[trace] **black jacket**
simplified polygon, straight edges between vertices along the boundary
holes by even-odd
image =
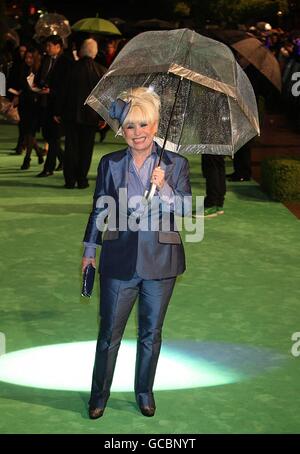
[[[105,68],[95,63],[93,59],[89,57],[85,57],[74,63],[68,82],[63,105],[62,114],[64,122],[70,123],[77,123],[96,127],[100,118],[98,114],[89,106],[84,104],[85,100],[104,74],[106,70]]]
[[[71,59],[63,54],[60,54],[54,61],[49,72],[49,67],[51,59],[49,56],[45,56],[42,62],[41,68],[37,77],[37,85],[42,88],[49,87],[50,91],[49,95],[41,95],[42,106],[47,108],[48,115],[52,116],[56,115],[61,117],[62,109],[62,104],[67,85],[70,75],[71,69],[74,63]]]

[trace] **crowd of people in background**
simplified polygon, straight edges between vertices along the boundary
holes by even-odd
[[[41,43],[33,40],[29,43],[23,43],[12,52],[11,43],[7,46],[6,58],[0,69],[5,72],[7,79],[7,97],[13,106],[18,106],[20,120],[18,124],[19,135],[14,154],[19,155],[24,154],[21,170],[30,169],[32,150],[36,153],[39,165],[45,164],[36,177],[48,177],[59,171],[63,171],[66,188],[71,189],[77,187],[81,189],[88,187],[88,174],[92,158],[96,133],[100,133],[100,141],[104,140],[109,127],[84,101],[126,43],[124,39],[99,40],[94,36],[82,36],[68,43],[68,48],[58,35],[51,35]],[[300,132],[300,120],[299,97],[291,96],[291,75],[300,69],[300,31],[287,32],[280,29],[268,29],[257,26],[247,30],[262,42],[278,60],[281,70],[283,85],[282,93],[276,92],[254,66],[250,65],[244,69],[253,86],[262,120],[264,107],[284,106],[293,127]],[[206,182],[205,210],[207,216],[213,217],[224,212],[224,202],[226,190],[226,181],[224,157],[207,155],[202,157],[202,169]],[[242,182],[251,180],[251,142],[237,152],[234,158],[234,172],[227,176],[227,180]],[[42,134],[44,146],[39,146],[35,136],[39,130]],[[60,146],[64,136],[64,147]]]
[[[121,46],[120,41],[112,40],[106,42],[102,49],[95,38],[85,38],[67,48],[64,47],[63,40],[57,35],[53,35],[46,38],[42,44],[33,43],[27,44],[23,43],[14,51],[7,75],[7,97],[13,106],[17,106],[19,114],[19,120],[18,125],[19,135],[14,154],[19,155],[24,154],[24,159],[20,169],[25,170],[30,168],[32,149],[36,152],[39,164],[44,164],[42,171],[36,176],[40,178],[52,176],[55,171],[63,171],[65,182],[65,187],[69,189],[76,187],[83,189],[89,186],[87,177],[92,157],[96,132],[100,132],[100,141],[103,141],[109,128],[91,108],[83,103],[112,62]],[[36,135],[39,130],[46,144],[41,148],[36,141]],[[64,136],[64,147],[60,146]]]

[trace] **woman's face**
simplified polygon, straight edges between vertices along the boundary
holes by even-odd
[[[152,124],[144,122],[134,122],[126,124],[123,129],[123,134],[126,141],[128,145],[133,151],[137,153],[141,153],[150,152],[152,147],[154,137],[156,133],[158,124],[157,122],[152,123]]]

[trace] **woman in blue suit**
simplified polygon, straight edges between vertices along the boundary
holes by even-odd
[[[185,258],[182,242],[174,221],[174,211],[181,215],[187,210],[190,214],[190,203],[183,203],[185,197],[191,196],[189,177],[189,168],[187,159],[175,153],[165,151],[160,166],[157,165],[161,149],[154,140],[159,125],[160,99],[156,93],[144,87],[139,87],[124,92],[113,104],[110,112],[112,117],[118,119],[128,148],[104,156],[99,163],[93,208],[87,226],[84,239],[85,248],[82,266],[83,271],[89,263],[96,267],[95,255],[96,247],[101,245],[100,268],[100,311],[101,321],[96,351],[89,408],[89,415],[92,420],[103,415],[109,395],[119,347],[128,318],[136,299],[138,298],[138,332],[135,374],[135,393],[137,403],[142,414],[149,417],[154,415],[156,407],[153,394],[153,386],[158,358],[160,354],[162,325],[175,283],[176,276],[183,273],[185,269]],[[143,203],[145,192],[149,190],[152,183],[156,185],[155,201],[148,210]],[[120,226],[120,215],[125,214],[126,228]],[[107,204],[108,198],[116,205],[110,213]],[[108,217],[108,229],[103,233],[103,220]],[[141,202],[132,208],[131,202],[133,198]],[[113,213],[117,220],[114,225],[110,221]],[[124,194],[129,207],[124,210]],[[150,222],[151,216],[156,218],[157,223]],[[168,222],[162,221],[167,212]]]

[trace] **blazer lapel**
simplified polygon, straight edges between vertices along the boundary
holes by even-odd
[[[113,180],[116,191],[118,192],[119,188],[123,188],[127,187],[127,153],[125,149],[124,151],[124,155],[119,158],[121,159],[116,160],[110,159],[109,164]]]
[[[119,160],[110,159],[109,164],[110,168],[115,188],[117,192],[119,188],[127,187],[128,177],[127,178],[128,168],[127,169],[128,164],[127,155],[128,149],[125,149],[123,155],[117,158]],[[165,172],[165,177],[166,181],[172,181],[172,175],[175,164],[169,157],[166,153],[164,153],[161,162],[161,167]],[[158,155],[162,148],[156,143],[157,151]]]

